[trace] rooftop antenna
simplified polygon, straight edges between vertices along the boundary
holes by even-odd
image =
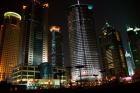
[[[108,21],[109,20],[105,19],[105,24],[107,27],[111,27],[111,26]]]
[[[80,5],[80,1],[78,0],[77,0],[77,4]]]

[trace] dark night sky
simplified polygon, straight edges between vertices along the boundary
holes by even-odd
[[[105,22],[105,20],[109,20],[107,21],[112,24],[115,28],[122,30],[124,30],[126,25],[130,25],[135,26],[135,25],[139,27],[140,27],[140,7],[138,1],[139,0],[79,0],[82,1],[87,2],[87,1],[93,4],[94,5],[94,9],[93,10],[95,15],[95,19],[96,29],[97,31],[102,27]],[[49,4],[50,2],[49,13],[49,23],[50,25],[54,24],[57,25],[61,25],[64,32],[65,31],[66,33],[66,22],[67,22],[66,18],[67,12],[67,8],[68,2],[72,1],[70,0],[48,0]],[[3,13],[7,11],[13,11],[20,12],[20,6],[22,3],[22,1],[26,2],[30,0],[0,0],[0,23],[2,23]],[[63,36],[66,37],[67,37],[67,35]]]
[[[138,4],[138,0],[82,0],[80,1],[89,2],[93,2],[94,6],[95,18],[96,26],[100,28],[103,24],[105,20],[107,20],[113,25],[116,27],[123,27],[121,26],[125,24],[136,25],[134,24],[138,25],[140,22],[140,6]],[[66,21],[66,16],[65,18],[67,11],[67,2],[69,2],[72,0],[48,0],[49,4],[50,2],[50,7],[49,11],[50,15],[50,23],[53,24],[58,24],[65,25]],[[18,11],[20,9],[19,7],[22,1],[27,2],[25,1],[30,1],[28,0],[0,0],[0,20],[2,20],[2,16],[5,11]]]

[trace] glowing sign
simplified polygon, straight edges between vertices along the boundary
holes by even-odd
[[[4,15],[4,17],[8,17],[12,16],[18,18],[20,21],[21,19],[21,17],[18,13],[14,12],[5,12]]]

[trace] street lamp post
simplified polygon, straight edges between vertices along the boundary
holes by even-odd
[[[72,87],[71,76],[71,71],[72,67],[71,66],[67,66],[69,67],[65,67],[68,69],[69,79],[68,78],[67,83],[69,80],[70,88]]]
[[[93,74],[93,75],[95,78],[95,83],[97,86],[98,81],[97,77],[98,75],[97,74]]]
[[[80,79],[80,86],[82,86],[82,81],[81,83],[82,79],[81,74],[81,69],[85,67],[84,65],[76,65],[78,66],[74,66],[79,69]]]
[[[57,72],[59,73],[55,73],[58,75],[59,75],[59,76],[60,88],[62,87],[61,80],[61,78],[64,73],[65,72]]]

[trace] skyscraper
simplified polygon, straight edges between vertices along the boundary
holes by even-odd
[[[86,79],[94,79],[94,78],[93,74],[94,76],[95,74],[99,77],[97,78],[101,78],[100,69],[99,52],[98,54],[97,42],[96,33],[94,23],[94,18],[92,6],[87,4],[80,4],[79,0],[76,4],[71,5],[69,9],[68,20],[68,29],[69,33],[70,51],[70,59],[72,68],[71,72],[72,74],[72,78],[73,80]],[[82,67],[83,68],[78,68],[78,67]]]
[[[63,55],[63,47],[62,43],[63,45],[62,36],[61,28],[58,26],[51,26],[50,29],[51,34],[50,32],[51,35],[50,38],[51,42],[50,46],[51,44],[50,48],[51,46],[51,62],[52,66],[63,67],[64,66]]]
[[[24,5],[23,4],[22,15],[23,18],[21,24],[21,29],[22,35],[21,33],[20,54],[19,65],[13,70],[13,74],[12,75],[13,81],[11,82],[19,84],[24,83],[22,82],[16,82],[19,81],[24,81],[25,86],[30,80],[37,79],[39,79],[41,75],[40,74],[40,70],[42,71],[40,68],[39,70],[39,65],[43,63],[48,63],[48,26],[48,2],[47,4],[46,0],[32,0],[27,2],[29,3]],[[18,77],[17,75],[18,72]]]
[[[19,58],[18,60],[19,56],[19,49],[20,33],[20,25],[21,17],[18,13],[12,12],[8,12],[4,13],[4,24],[5,28],[3,32],[4,33],[3,35],[3,39],[2,37],[3,41],[1,55],[1,62],[0,66],[1,72],[1,80],[4,80],[9,78],[11,73],[12,73],[12,69],[17,65]]]
[[[4,37],[3,39],[4,35],[4,32],[3,34],[4,30],[4,25],[0,25],[0,81],[1,81],[3,76],[1,75],[3,75],[2,70],[3,72],[1,62],[2,53],[3,41]]]
[[[30,65],[38,65],[44,62],[48,62],[48,43],[47,39],[48,25],[48,3],[44,1],[40,0],[34,0],[27,6],[23,6],[23,12],[24,10],[23,17],[24,19],[22,21],[22,39],[22,47],[21,52],[22,52],[21,56],[21,60],[20,63],[22,63]]]
[[[129,62],[128,64],[129,68],[133,68],[131,69],[129,69],[130,75],[133,75],[134,74],[134,70],[140,67],[140,28],[134,27],[136,28],[127,27],[127,39],[128,41],[127,42],[129,46],[130,53],[127,52],[126,57],[128,58],[129,57],[133,58],[133,62]]]
[[[108,78],[109,79],[117,78],[127,76],[128,72],[127,74],[127,66],[125,58],[125,52],[124,50],[122,41],[120,32],[115,29],[110,25],[106,22],[106,23],[102,29],[99,33],[99,40],[101,52],[102,64],[102,69],[104,72],[104,77]]]
[[[0,46],[2,46],[3,36],[4,25],[0,25]]]

